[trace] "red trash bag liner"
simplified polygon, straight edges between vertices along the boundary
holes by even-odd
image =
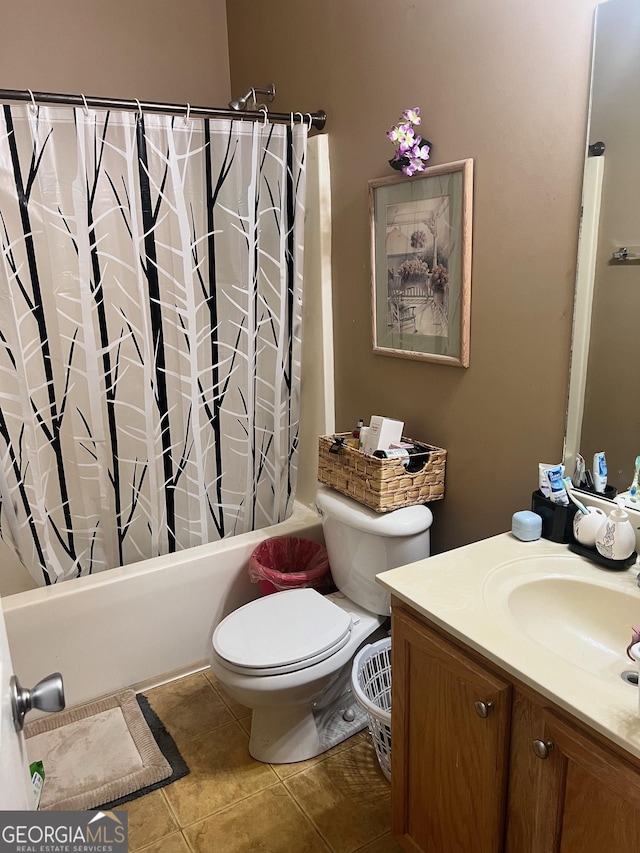
[[[250,581],[260,583],[261,594],[265,595],[288,589],[311,587],[328,592],[331,587],[331,578],[327,550],[323,545],[310,540],[293,537],[280,536],[267,539],[254,550],[250,558],[249,571]]]

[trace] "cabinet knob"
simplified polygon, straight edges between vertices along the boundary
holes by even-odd
[[[487,718],[493,706],[493,702],[476,701],[474,704],[475,712],[482,718]]]
[[[539,739],[535,739],[532,743],[532,747],[535,754],[538,758],[543,759],[547,759],[553,746],[553,741],[544,741]]]

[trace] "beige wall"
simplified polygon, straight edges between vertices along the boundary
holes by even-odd
[[[225,1],[220,0],[56,0],[0,0],[0,87],[120,98],[222,106],[230,100]]]
[[[406,434],[446,447],[449,452],[445,501],[434,505],[434,550],[447,549],[509,529],[513,511],[528,507],[536,483],[538,461],[559,461],[562,455],[593,16],[594,0],[349,0],[233,0],[227,5],[232,90],[274,81],[278,87],[274,109],[283,110],[327,109],[333,189],[333,262],[337,429],[350,428],[360,415],[383,414],[406,421]],[[474,238],[470,366],[467,370],[374,355],[371,349],[367,181],[392,174],[387,162],[394,150],[384,134],[403,109],[418,106],[423,110],[425,136],[433,142],[434,165],[470,157],[475,160]]]

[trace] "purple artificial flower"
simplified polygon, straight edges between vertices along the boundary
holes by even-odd
[[[411,109],[407,109],[403,111],[403,116],[406,120],[412,124],[417,125],[421,123],[420,113],[420,109],[421,108],[417,107],[412,110]]]
[[[411,147],[412,147],[415,142],[415,136],[412,125],[399,125],[398,130],[397,143],[406,150]]]
[[[404,130],[404,140],[407,144],[412,145],[414,144],[416,139],[415,134],[413,127],[409,125],[405,125]]]
[[[404,110],[397,123],[386,134],[390,140],[396,147],[393,159],[389,161],[396,168],[400,167],[404,174],[410,176],[425,169],[425,161],[429,159],[430,143],[424,141],[421,136],[416,133],[414,127],[421,124],[420,107]]]
[[[429,156],[430,148],[428,144],[422,144],[422,141],[420,139],[420,143],[416,144],[413,148],[412,152],[413,156],[419,158],[424,161],[428,160]]]
[[[399,124],[392,127],[387,133],[388,138],[393,142],[405,146],[405,149],[415,144],[415,134],[413,128],[410,124]]]

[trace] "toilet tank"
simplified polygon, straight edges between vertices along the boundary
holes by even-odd
[[[376,574],[428,557],[430,553],[430,528],[433,518],[430,509],[423,505],[408,507],[380,514],[327,487],[319,486],[316,498],[316,506],[322,518],[323,531],[333,579],[338,589],[350,599],[371,613],[388,615],[390,611],[390,594],[375,581]]]

